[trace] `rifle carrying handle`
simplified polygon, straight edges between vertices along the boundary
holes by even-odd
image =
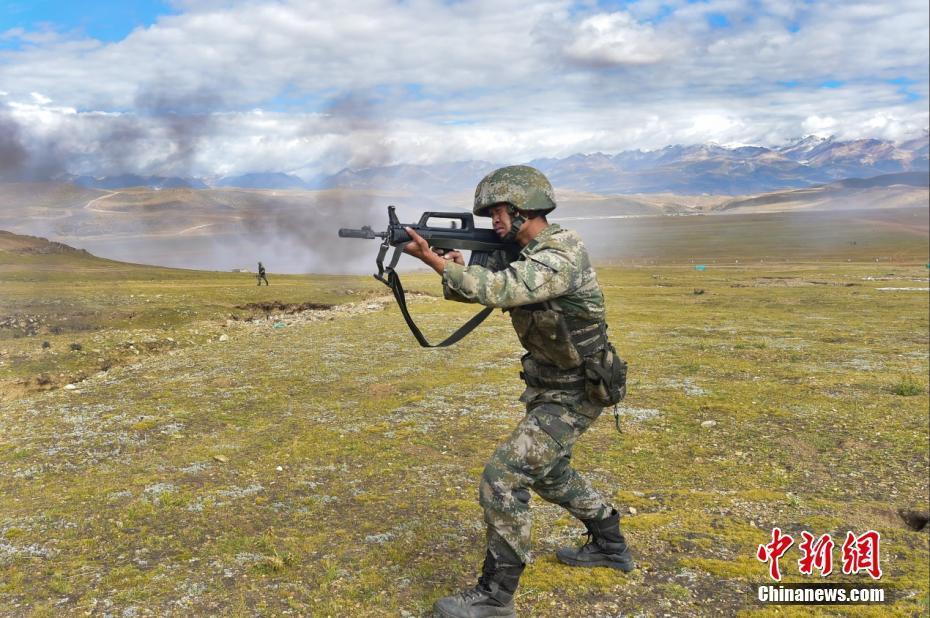
[[[460,229],[464,231],[470,231],[474,229],[474,217],[472,213],[454,212],[435,212],[429,211],[423,213],[418,223],[418,226],[425,227],[429,227],[427,224],[431,218],[456,220],[460,222]]]

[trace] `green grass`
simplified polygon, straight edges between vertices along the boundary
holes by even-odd
[[[915,378],[910,376],[905,376],[896,384],[892,387],[892,392],[897,395],[907,397],[916,396],[925,393],[927,389],[926,386]]]
[[[36,336],[0,329],[0,614],[37,616],[136,613],[159,615],[424,615],[437,597],[475,583],[485,535],[475,493],[483,464],[520,418],[519,345],[505,316],[496,312],[472,335],[448,350],[419,349],[381,285],[367,277],[276,276],[273,286],[257,288],[250,276],[85,263],[83,268],[45,263],[7,264],[0,272],[2,315],[32,315],[42,319]],[[842,538],[846,530],[882,532],[884,585],[895,592],[892,606],[851,610],[860,615],[915,615],[927,608],[928,535],[908,530],[894,511],[928,503],[928,295],[877,290],[927,276],[924,263],[799,263],[715,266],[697,273],[690,264],[600,268],[613,340],[630,365],[630,389],[620,435],[609,418],[601,419],[577,445],[573,461],[626,514],[622,523],[641,568],[627,576],[611,571],[569,569],[552,559],[555,548],[579,541],[582,529],[558,508],[534,498],[534,563],[528,567],[516,602],[521,616],[704,615],[711,606],[726,614],[775,614],[754,602],[754,586],[767,582],[766,567],[753,556],[774,525],[798,538],[801,529]],[[428,338],[437,339],[474,312],[472,308],[423,296],[410,303]],[[270,301],[338,304],[342,311],[270,318],[235,306]],[[439,295],[436,276],[415,273],[404,280],[407,287]],[[791,581],[814,581],[796,573],[794,547],[781,565]],[[827,580],[869,583],[866,577],[833,576]]]

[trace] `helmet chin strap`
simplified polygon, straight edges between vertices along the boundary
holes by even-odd
[[[504,240],[515,240],[522,226],[526,222],[526,218],[515,208],[511,205],[508,204],[507,211],[511,218],[511,224],[509,232],[505,235]]]

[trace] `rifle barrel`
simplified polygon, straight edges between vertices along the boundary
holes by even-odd
[[[339,237],[350,238],[375,239],[377,235],[370,227],[366,226],[361,229],[344,228],[340,228],[338,233]]]

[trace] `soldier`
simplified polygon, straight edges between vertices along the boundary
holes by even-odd
[[[256,284],[260,287],[263,280],[267,286],[269,285],[268,280],[266,276],[266,272],[265,268],[259,260],[258,265],[258,272],[257,277],[258,283]]]
[[[557,559],[572,566],[605,566],[628,572],[634,568],[632,556],[619,529],[619,515],[570,464],[573,445],[608,405],[614,404],[625,395],[625,366],[606,337],[604,298],[586,250],[577,234],[548,222],[545,215],[556,208],[553,189],[543,173],[526,165],[498,169],[484,178],[475,189],[474,215],[491,217],[494,229],[501,238],[513,238],[522,248],[519,258],[497,272],[480,266],[467,266],[457,250],[438,256],[414,230],[406,228],[413,241],[404,248],[442,275],[444,295],[447,299],[499,307],[509,312],[519,339],[528,352],[521,358],[526,389],[519,399],[526,404],[526,414],[508,439],[496,450],[484,469],[478,494],[487,527],[487,548],[481,575],[475,587],[437,601],[434,608],[440,616],[460,618],[515,616],[513,597],[530,553],[530,488],[546,500],[564,507],[584,524],[590,536],[583,547],[558,549]]]

